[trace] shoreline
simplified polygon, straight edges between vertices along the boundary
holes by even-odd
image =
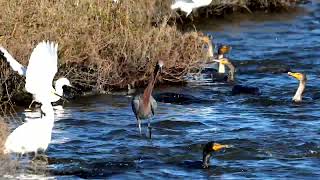
[[[66,76],[79,89],[85,92],[102,93],[107,93],[125,90],[130,83],[135,89],[145,86],[153,69],[155,62],[159,59],[165,60],[165,74],[160,75],[160,84],[185,84],[183,77],[189,72],[202,67],[206,57],[204,48],[205,44],[201,40],[201,34],[197,32],[181,32],[178,26],[183,15],[179,16],[179,12],[171,11],[169,0],[151,2],[140,0],[135,3],[130,1],[117,4],[109,2],[80,2],[80,4],[74,4],[64,1],[63,8],[61,3],[46,1],[34,5],[12,2],[0,1],[4,8],[4,13],[9,15],[1,18],[0,29],[3,33],[0,38],[0,43],[22,64],[27,66],[29,57],[35,45],[43,39],[55,39],[59,44],[59,62],[60,66],[56,77]],[[220,13],[231,13],[242,11],[244,6],[250,7],[252,12],[263,9],[276,12],[284,9],[296,7],[301,0],[292,1],[288,4],[289,0],[282,1],[278,0],[256,6],[264,1],[254,0],[240,1],[251,5],[243,4],[239,6],[238,1],[231,1],[235,4],[227,4],[228,1],[213,1],[211,5],[200,9],[185,20],[187,21],[194,20],[208,15],[208,11],[213,15],[219,18],[223,18]],[[14,104],[21,99],[30,99],[30,95],[20,95],[27,93],[24,89],[24,77],[20,77],[8,64],[1,59],[1,66],[3,70],[0,74],[1,80],[0,102],[2,106]],[[74,15],[85,22],[75,22]],[[47,7],[48,12],[40,12],[43,6]],[[169,17],[174,17],[174,23],[170,24]],[[15,13],[16,9],[25,9],[19,13]],[[6,103],[9,99],[13,103]],[[85,9],[87,13],[83,13]]]

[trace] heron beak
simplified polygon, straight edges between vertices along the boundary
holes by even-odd
[[[297,79],[298,80],[302,80],[302,78],[303,78],[301,73],[296,73],[288,72],[288,75],[293,77]]]
[[[225,145],[217,143],[214,143],[213,147],[212,145],[212,150],[217,151],[221,150],[222,149],[232,147],[229,145]]]

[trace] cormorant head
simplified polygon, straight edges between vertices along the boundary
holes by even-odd
[[[288,75],[293,77],[300,81],[306,81],[307,79],[306,75],[302,73],[300,73],[288,72]]]
[[[230,147],[229,145],[225,145],[213,142],[212,140],[211,142],[209,142],[204,146],[203,151],[203,168],[207,168],[209,167],[210,159],[212,155],[212,153],[220,150],[225,148],[229,148]]]
[[[231,46],[225,45],[220,45],[218,48],[218,53],[219,55],[223,55],[229,53],[232,48]]]

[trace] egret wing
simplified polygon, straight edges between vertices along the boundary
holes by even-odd
[[[4,48],[0,46],[0,56],[3,56],[10,65],[13,70],[18,72],[20,75],[25,76],[26,76],[26,71],[27,69],[14,59],[12,55]]]
[[[39,43],[33,51],[31,55],[26,73],[26,82],[25,87],[28,92],[32,94],[41,96],[45,97],[47,95],[48,97],[53,89],[52,84],[53,79],[57,71],[57,53],[58,45],[52,42],[46,42],[42,41],[44,42]]]

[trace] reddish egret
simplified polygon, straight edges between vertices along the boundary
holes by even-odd
[[[302,73],[298,73],[288,72],[288,76],[289,75],[297,79],[298,81],[299,79],[299,85],[297,90],[293,98],[291,99],[295,102],[301,102],[302,100],[302,95],[305,89],[306,85],[307,79],[306,75]]]
[[[134,97],[132,101],[132,109],[135,115],[141,136],[141,120],[144,119],[148,119],[148,122],[149,136],[151,139],[151,133],[150,118],[155,115],[155,111],[157,107],[157,103],[155,99],[151,96],[156,81],[159,74],[162,70],[163,65],[163,61],[160,60],[155,67],[154,72],[152,75],[148,85],[142,94],[134,96]]]
[[[203,168],[207,168],[209,167],[210,159],[212,155],[212,153],[220,150],[225,148],[229,148],[232,146],[228,145],[224,145],[217,143],[216,143],[212,141],[213,142],[208,142],[203,149]]]

